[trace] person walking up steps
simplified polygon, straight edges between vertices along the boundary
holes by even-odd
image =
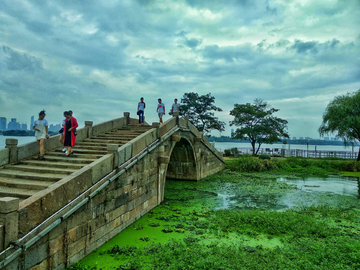
[[[39,153],[38,159],[42,159],[46,158],[44,156],[44,140],[49,138],[50,137],[48,134],[48,122],[45,118],[45,112],[44,110],[39,113],[39,117],[38,120],[35,120],[33,126],[33,130],[35,130],[35,137],[38,143],[39,150],[40,154]]]
[[[179,116],[180,106],[181,105],[177,103],[177,99],[175,97],[174,101],[174,105],[173,103],[171,111],[172,112],[172,116],[175,117]]]
[[[144,98],[142,97],[141,96],[140,101],[138,104],[138,109],[137,113],[139,117],[139,125],[144,125],[144,110],[146,106],[145,101],[144,103]]]
[[[161,98],[159,98],[158,101],[157,111],[159,118],[160,125],[161,124],[163,124],[163,122],[162,118],[165,113],[165,106],[162,102]]]

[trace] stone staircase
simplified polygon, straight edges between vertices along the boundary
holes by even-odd
[[[107,154],[107,144],[118,144],[120,147],[153,127],[150,126],[127,126],[112,132],[107,132],[92,138],[86,139],[81,142],[77,142],[73,149],[74,153],[70,157],[66,157],[62,151],[63,146],[51,152],[45,153],[45,160],[38,160],[36,156],[21,161],[15,164],[6,165],[0,168],[0,197],[17,197],[22,201],[30,197],[39,191],[44,189],[67,176]]]

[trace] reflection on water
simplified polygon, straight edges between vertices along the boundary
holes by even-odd
[[[180,201],[183,206],[190,207],[200,204],[204,207],[215,210],[226,209],[265,209],[278,211],[298,206],[305,206],[325,204],[344,207],[349,206],[360,205],[360,178],[350,177],[315,177],[291,178],[281,177],[276,179],[277,185],[271,184],[271,180],[266,186],[266,180],[253,186],[243,185],[239,183],[222,182],[216,186],[214,183],[194,182],[172,181],[168,180],[165,192],[165,203],[176,206]],[[295,187],[290,189],[289,185]]]
[[[298,179],[288,179],[282,177],[276,180],[283,181],[287,183],[295,186],[299,189],[308,192],[323,192],[355,197],[360,199],[360,179],[357,177],[328,177],[324,178],[316,177],[306,177]]]

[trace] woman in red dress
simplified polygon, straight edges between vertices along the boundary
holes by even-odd
[[[67,149],[65,156],[69,156],[73,153],[72,148],[75,144],[76,136],[76,129],[78,126],[77,120],[73,117],[71,115],[68,111],[65,111],[64,114],[65,118],[64,133],[64,147],[68,148]]]

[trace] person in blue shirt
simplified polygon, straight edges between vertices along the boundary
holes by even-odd
[[[144,110],[146,106],[145,101],[144,103],[144,98],[142,97],[141,96],[140,101],[138,104],[138,109],[137,113],[139,117],[139,125],[144,125]]]

